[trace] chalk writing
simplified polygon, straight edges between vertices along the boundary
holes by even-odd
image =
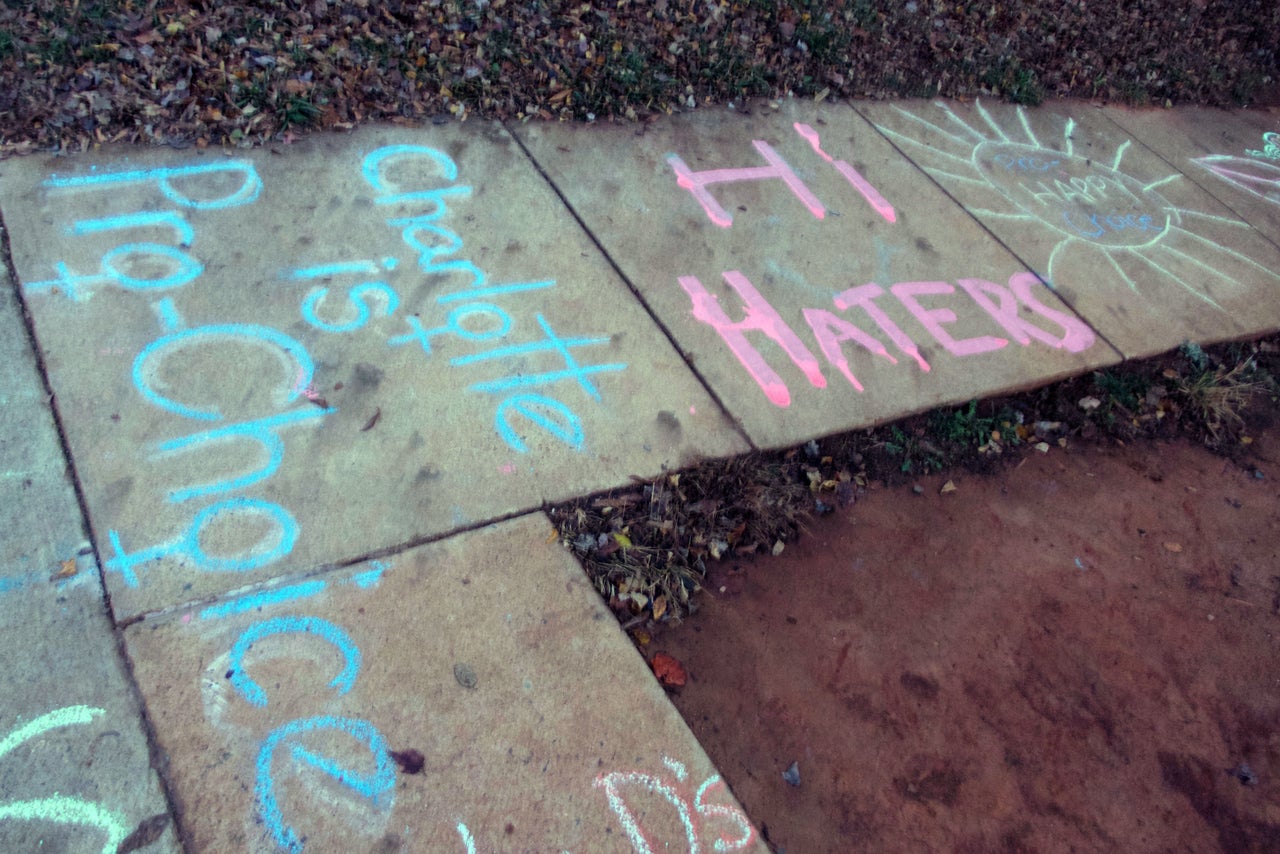
[[[891,223],[896,222],[896,212],[892,206],[875,187],[870,184],[858,171],[844,160],[836,160],[821,148],[819,135],[810,125],[795,122],[794,129],[809,142],[816,153],[835,168],[866,200],[886,220]]]
[[[751,331],[762,332],[782,348],[815,388],[823,388],[827,385],[818,361],[777,312],[746,277],[736,270],[723,273],[726,282],[743,299],[744,318],[733,322],[719,305],[718,297],[708,292],[695,276],[682,276],[677,280],[692,301],[694,317],[716,331],[774,405],[782,407],[790,406],[791,397],[787,385],[750,343],[745,333]]]
[[[693,172],[677,154],[668,155],[667,160],[677,176],[677,182],[680,187],[689,191],[699,203],[713,223],[724,228],[732,226],[733,218],[710,193],[707,187],[715,184],[776,179],[782,180],[787,187],[816,218],[821,219],[825,216],[825,208],[779,154],[763,140],[754,140],[752,144],[769,165],[762,167],[708,170]]]
[[[54,266],[58,276],[54,279],[27,283],[23,290],[30,292],[64,293],[74,301],[82,302],[91,297],[95,286],[111,284],[129,291],[147,291],[180,288],[195,280],[204,272],[204,264],[184,251],[194,241],[195,231],[180,214],[169,211],[149,211],[129,215],[77,221],[67,232],[74,236],[87,236],[109,231],[132,229],[151,229],[163,226],[170,228],[179,242],[178,246],[149,242],[125,242],[101,254],[98,273],[85,275],[72,273],[66,262],[56,262]],[[156,277],[135,275],[134,271],[162,273]]]
[[[232,684],[246,700],[256,706],[267,707],[268,699],[262,688],[248,675],[243,662],[245,656],[253,645],[272,635],[298,633],[314,635],[332,644],[343,656],[345,665],[329,684],[343,695],[351,690],[358,675],[361,663],[361,654],[351,637],[341,628],[326,620],[314,617],[276,617],[255,624],[239,636],[231,650],[229,676]]]
[[[301,852],[305,849],[304,838],[292,825],[286,823],[277,795],[279,785],[274,773],[281,746],[288,745],[288,756],[292,759],[294,772],[310,767],[366,800],[374,807],[389,811],[394,803],[395,772],[389,745],[375,727],[363,720],[328,716],[319,716],[290,722],[273,731],[263,742],[258,755],[255,793],[260,814],[266,827],[278,845],[291,852]],[[303,737],[315,733],[334,734],[344,733],[358,742],[372,762],[371,770],[353,769],[300,743]]]
[[[377,192],[376,205],[427,209],[409,216],[390,216],[385,221],[415,254],[419,271],[449,278],[460,275],[470,280],[465,289],[436,294],[436,306],[449,306],[446,316],[434,324],[425,324],[418,313],[401,316],[406,331],[384,337],[388,348],[415,346],[426,357],[434,357],[442,339],[469,344],[504,341],[514,334],[518,322],[509,310],[489,300],[553,288],[556,281],[543,281],[490,284],[484,271],[469,260],[452,257],[466,248],[462,237],[442,224],[450,212],[449,200],[470,197],[471,187],[457,184],[420,188],[424,168],[429,180],[457,181],[458,165],[446,154],[428,146],[397,145],[380,148],[365,157],[360,171],[370,187]],[[543,338],[449,358],[450,366],[462,368],[500,360],[523,362],[538,353],[555,357],[563,364],[555,370],[525,371],[470,383],[469,391],[503,396],[494,409],[494,430],[509,447],[522,454],[531,449],[518,424],[529,425],[575,450],[582,450],[586,438],[581,419],[568,403],[549,395],[547,387],[571,381],[597,403],[604,401],[591,376],[625,371],[626,363],[583,364],[573,351],[611,343],[608,337],[561,337],[542,313],[533,314]],[[363,259],[304,266],[285,274],[292,280],[329,280],[342,274],[360,278],[347,289],[342,317],[320,316],[330,288],[317,286],[304,299],[300,310],[305,322],[325,333],[349,333],[366,328],[376,309],[383,318],[395,318],[404,301],[386,280],[366,278],[396,267],[391,257],[379,262]]]
[[[764,166],[693,171],[677,154],[668,154],[667,161],[675,173],[678,186],[690,192],[714,224],[723,228],[730,228],[734,218],[711,194],[707,187],[717,184],[780,179],[815,218],[824,219],[827,210],[785,160],[765,141],[753,139],[752,144],[768,165]],[[793,126],[796,132],[809,143],[816,154],[829,163],[849,182],[878,213],[891,223],[896,221],[896,214],[891,204],[860,173],[844,160],[836,160],[822,149],[818,133],[809,125],[796,122]]]
[[[1263,133],[1264,146],[1261,150],[1247,149],[1245,153],[1251,156],[1266,158],[1273,160],[1280,160],[1280,133],[1272,132]]]
[[[79,825],[100,830],[106,836],[102,849],[103,854],[115,854],[120,844],[129,834],[128,824],[123,815],[92,802],[55,793],[54,795],[0,803],[0,820],[41,821],[65,825]],[[53,729],[75,725],[86,725],[105,714],[103,709],[80,705],[74,705],[50,711],[13,730],[0,740],[0,759],[24,743]]]
[[[1043,277],[1052,287],[1064,260],[1081,244],[1101,253],[1107,266],[1076,288],[1104,286],[1111,279],[1137,293],[1139,279],[1172,283],[1201,301],[1221,309],[1209,291],[1235,292],[1241,287],[1245,272],[1276,278],[1278,273],[1251,257],[1198,233],[1191,223],[1202,220],[1223,227],[1249,229],[1241,220],[1173,205],[1158,189],[1183,179],[1178,172],[1145,183],[1125,173],[1121,166],[1132,141],[1120,141],[1110,159],[1100,158],[1095,150],[1088,158],[1076,152],[1077,124],[1066,118],[1056,148],[1042,144],[1022,107],[1015,111],[1016,122],[1000,122],[980,103],[974,102],[974,119],[963,118],[948,105],[939,101],[937,118],[895,107],[911,126],[925,130],[931,138],[925,139],[899,129],[878,125],[879,130],[906,150],[917,153],[922,168],[942,184],[954,190],[970,212],[986,222],[1035,223],[1046,227],[1059,237],[1049,255]],[[1225,180],[1264,198],[1279,185],[1280,169],[1272,176],[1260,175],[1244,164],[1270,165],[1253,159],[1212,156],[1193,160]],[[992,207],[973,198],[973,192],[994,191],[1003,203]],[[1272,200],[1280,204],[1280,192]]]
[[[272,605],[299,600],[314,595],[325,589],[325,581],[314,580],[284,587],[275,590],[251,594],[217,605],[207,607],[200,612],[201,619],[218,619],[258,610]]]
[[[224,416],[216,409],[199,409],[176,401],[154,390],[154,377],[159,368],[152,360],[162,361],[166,356],[190,346],[231,342],[263,347],[270,353],[280,359],[288,380],[284,396],[286,403],[297,400],[303,389],[310,385],[315,369],[314,363],[304,346],[295,339],[269,327],[247,324],[214,324],[201,327],[181,330],[155,340],[139,353],[133,364],[134,385],[147,401],[161,408],[190,419],[217,421]]]
[[[1120,172],[1079,156],[1059,154],[1050,161],[1048,154],[1037,146],[1004,141],[989,141],[978,145],[972,152],[973,160],[991,183],[1022,210],[1058,230],[1107,246],[1139,247],[1149,244],[1163,234],[1171,221],[1170,206],[1159,194]],[[1008,163],[1044,164],[1044,168],[1035,170],[1041,177],[1024,177],[1027,169],[1008,167]]]
[[[111,189],[124,185],[155,183],[166,199],[180,206],[198,210],[212,210],[229,208],[251,203],[257,199],[263,188],[263,184],[252,162],[241,160],[228,160],[219,162],[164,168],[96,174],[96,167],[88,175],[69,177],[52,176],[44,182],[44,186],[55,189],[72,190]],[[238,178],[240,183],[230,192],[208,198],[199,199],[178,189],[177,184],[204,184],[206,191],[218,189],[219,185],[228,185],[221,178]],[[189,181],[193,178],[206,179],[211,177],[215,180]]]
[[[107,571],[120,573],[126,586],[135,587],[140,583],[135,569],[143,564],[167,558],[185,558],[196,570],[214,572],[246,572],[266,566],[289,554],[297,541],[299,531],[297,523],[285,509],[277,504],[257,499],[238,497],[221,501],[203,508],[195,514],[188,529],[178,539],[130,553],[125,551],[117,531],[109,529],[108,538],[114,555],[104,562]],[[273,546],[265,547],[272,538],[265,536],[238,556],[219,556],[207,554],[200,542],[202,530],[220,518],[237,519],[255,517],[267,522],[276,532]]]
[[[672,782],[660,776],[639,771],[615,772],[597,777],[594,785],[603,792],[633,847],[640,854],[652,854],[656,848],[668,851],[670,846],[655,843],[646,832],[624,794],[629,791],[659,796],[674,808],[684,830],[689,854],[699,854],[703,849],[703,838],[706,834],[705,822],[714,821],[723,829],[711,843],[711,848],[719,853],[744,850],[756,842],[755,831],[747,817],[733,805],[708,803],[709,797],[726,789],[719,775],[713,775],[705,780],[690,797],[686,784],[688,780],[687,770],[683,763],[665,756],[663,762],[674,778]]]
[[[677,280],[692,302],[694,318],[714,329],[773,405],[788,407],[792,398],[786,382],[747,338],[748,332],[759,332],[779,346],[815,389],[827,386],[819,361],[777,311],[741,272],[729,271],[722,276],[742,300],[743,319],[734,322],[695,276],[682,276]],[[1026,347],[1034,340],[1053,348],[1079,353],[1095,343],[1094,331],[1076,317],[1051,308],[1037,297],[1034,290],[1045,287],[1033,273],[1018,273],[1010,277],[1007,288],[981,279],[959,279],[960,290],[1019,344]],[[956,295],[957,288],[946,282],[907,282],[894,284],[887,290],[940,346],[955,357],[967,357],[1003,348],[1010,342],[1005,338],[987,335],[957,340],[944,328],[959,319],[953,308],[923,306],[923,297]],[[824,357],[860,392],[864,390],[841,347],[849,341],[895,365],[897,360],[880,340],[851,321],[823,309],[805,308],[802,313]],[[893,345],[925,372],[932,370],[915,341],[876,301],[887,293],[879,284],[870,283],[845,290],[833,297],[833,305],[842,312],[858,308]],[[1057,329],[1048,329],[1018,315],[1020,306]]]

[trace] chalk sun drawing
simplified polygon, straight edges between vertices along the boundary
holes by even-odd
[[[1278,274],[1244,254],[1197,233],[1195,224],[1208,222],[1248,231],[1252,227],[1243,221],[1176,206],[1158,190],[1184,177],[1178,172],[1144,183],[1123,172],[1122,164],[1132,142],[1123,141],[1105,162],[1076,152],[1076,121],[1066,119],[1058,146],[1042,144],[1020,106],[1015,124],[998,120],[981,103],[975,102],[976,119],[967,120],[945,103],[936,102],[937,120],[895,106],[897,112],[919,127],[928,139],[879,125],[878,129],[916,160],[928,174],[957,196],[979,220],[1001,220],[1043,227],[1058,238],[1040,272],[1049,287],[1068,284],[1055,279],[1065,263],[1090,253],[1100,257],[1104,268],[1132,292],[1151,297],[1155,286],[1174,285],[1221,310],[1205,285],[1212,281],[1227,293],[1241,287],[1233,271],[1242,268],[1273,280]],[[989,207],[980,202],[983,193],[993,198]]]

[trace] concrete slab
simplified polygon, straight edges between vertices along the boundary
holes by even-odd
[[[82,519],[67,472],[67,463],[59,442],[45,387],[39,374],[23,321],[21,306],[4,266],[0,263],[0,412],[0,530],[7,534],[0,538],[0,591],[28,583],[45,582],[64,560],[74,559],[81,547],[87,545]]]
[[[780,446],[1088,369],[1117,358],[1071,312],[850,108],[786,102],[779,110],[759,109],[750,116],[720,108],[664,119],[637,133],[632,126],[603,126],[587,134],[562,125],[530,124],[513,129],[757,444]]]
[[[1280,249],[1166,162],[1127,135],[1092,106],[1061,102],[1033,110],[978,102],[968,105],[939,102],[935,104],[858,104],[858,108],[1045,281],[1127,357],[1141,357],[1168,350],[1187,340],[1207,343],[1274,329],[1280,322]]]
[[[739,807],[574,560],[557,544],[546,516],[532,514],[345,570],[330,572],[300,584],[255,588],[241,596],[133,625],[126,631],[127,646],[171,768],[180,818],[198,851],[494,851],[766,850]]]
[[[1274,242],[1280,242],[1280,109],[1262,110],[1224,110],[1190,107],[1173,110],[1142,110],[1108,107],[1102,112],[1130,134],[1181,170],[1189,178],[1224,203],[1239,218],[1248,222]]]
[[[11,283],[0,266],[0,468],[0,648],[6,653],[0,673],[0,851],[113,852],[132,837],[138,851],[180,851],[150,757],[135,697],[125,675],[105,609],[101,584],[69,481],[46,397],[33,361]]]
[[[416,130],[379,128],[258,152],[105,150],[89,159],[21,158],[0,162],[0,202],[12,227],[12,246],[103,554],[117,617],[213,595],[275,575],[349,561],[455,529],[651,475],[704,455],[732,454],[748,447],[506,133],[495,125],[466,124]]]
[[[112,629],[106,615],[96,568],[90,557],[73,579],[30,584],[0,592],[0,645],[5,651],[5,665],[0,675],[0,850],[11,852],[56,851],[113,853],[129,838],[144,844],[128,849],[157,854],[181,850],[150,756],[136,699],[123,671]]]

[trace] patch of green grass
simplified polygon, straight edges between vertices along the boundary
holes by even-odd
[[[704,80],[722,89],[740,95],[751,96],[768,94],[771,86],[761,65],[753,60],[748,52],[726,46],[725,50],[703,70],[701,75]]]
[[[848,30],[841,22],[835,21],[826,13],[796,28],[796,39],[807,46],[809,55],[817,62],[825,64],[834,64],[842,60],[846,55],[851,43],[851,37]]]
[[[1104,370],[1095,373],[1095,383],[1103,394],[1104,405],[1112,409],[1116,404],[1132,412],[1136,411],[1151,387],[1151,379],[1146,375],[1132,371]]]
[[[908,433],[895,425],[890,428],[890,438],[884,442],[885,450],[893,457],[901,459],[900,469],[903,473],[914,474],[926,474],[932,471],[941,471],[946,464],[941,452],[931,443],[914,433]]]
[[[1045,93],[1034,70],[1023,65],[1017,57],[1002,56],[980,76],[982,81],[986,86],[999,91],[1006,98],[1014,103],[1035,107],[1044,101]]]
[[[35,46],[34,54],[42,61],[50,65],[56,65],[67,64],[73,59],[74,53],[69,40],[66,36],[56,35],[46,40],[42,41]]]
[[[979,416],[978,411],[978,402],[974,399],[966,407],[950,410],[935,410],[929,417],[930,432],[942,441],[960,446],[972,446],[977,447],[987,444],[991,439],[991,434],[1001,429],[1001,420],[995,416]]]
[[[290,95],[284,101],[283,107],[280,111],[282,118],[282,128],[287,129],[291,127],[305,127],[315,123],[321,114],[321,108],[314,104],[309,99],[299,95]]]

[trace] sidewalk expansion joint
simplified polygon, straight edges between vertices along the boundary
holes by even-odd
[[[666,324],[661,320],[635,285],[600,241],[574,206],[520,138],[504,122],[503,127],[519,147],[535,170],[546,183],[610,267],[626,286],[633,296],[679,356],[684,364],[715,403],[724,417],[730,421],[751,450],[759,450],[740,420],[725,404],[721,397],[695,364],[689,359]]]

